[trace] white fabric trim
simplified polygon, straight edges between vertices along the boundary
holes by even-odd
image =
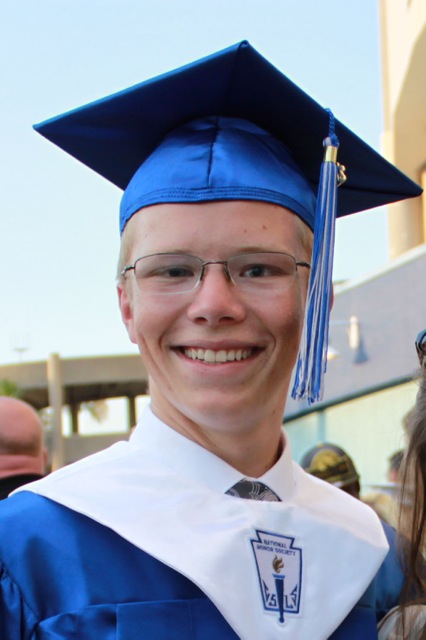
[[[242,476],[238,472],[163,424],[148,409],[130,442],[121,442],[104,451],[60,470],[42,480],[22,488],[40,494],[87,516],[108,527],[133,544],[187,577],[200,587],[218,608],[241,639],[248,640],[266,640],[304,638],[326,639],[337,628],[365,591],[385,556],[388,546],[380,523],[372,510],[344,493],[306,474],[284,454],[275,467],[285,463],[283,487],[270,486],[286,498],[284,502],[256,502],[223,495],[222,490]],[[295,547],[301,548],[303,557],[300,614],[286,616],[285,625],[279,624],[277,614],[264,611],[251,541],[259,530],[294,538]],[[216,478],[215,471],[224,478]]]

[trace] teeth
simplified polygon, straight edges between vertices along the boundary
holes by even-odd
[[[222,363],[227,361],[227,354],[225,350],[221,350],[217,352],[216,355],[215,361],[218,362],[222,362]]]
[[[206,350],[204,353],[204,361],[207,362],[211,363],[215,362],[215,352],[211,350]]]
[[[248,358],[252,353],[252,349],[243,349],[221,350],[215,351],[211,349],[203,349],[187,348],[184,352],[187,357],[194,360],[199,360],[209,364],[230,362],[235,361],[240,361]]]

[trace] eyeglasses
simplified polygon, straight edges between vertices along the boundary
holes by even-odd
[[[425,355],[426,357],[426,329],[424,330],[423,330],[418,334],[416,338],[415,345],[420,365],[422,365],[423,359]]]
[[[176,294],[189,292],[195,289],[204,278],[206,266],[215,264],[223,266],[225,277],[241,291],[254,294],[267,291],[282,291],[290,287],[294,280],[298,267],[310,269],[310,263],[299,261],[289,254],[277,252],[255,252],[235,255],[223,261],[204,261],[199,257],[183,254],[161,253],[140,257],[131,265],[125,266],[120,275],[124,277],[129,271],[133,270],[139,289],[145,293],[164,294]]]

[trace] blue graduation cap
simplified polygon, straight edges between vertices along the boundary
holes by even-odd
[[[421,189],[318,104],[257,52],[248,42],[244,41],[220,52],[39,124],[34,129],[124,191],[120,213],[121,232],[134,212],[149,205],[168,202],[204,202],[214,200],[259,200],[285,206],[301,218],[315,232],[307,314],[293,393],[293,397],[307,397],[309,403],[321,398],[328,340],[328,323],[330,311],[335,218],[418,195]],[[337,185],[344,180],[342,165],[348,166],[348,179],[337,192]]]

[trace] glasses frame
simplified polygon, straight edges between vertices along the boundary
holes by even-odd
[[[229,271],[228,265],[229,261],[235,258],[246,255],[267,254],[283,255],[291,258],[295,265],[295,275],[299,267],[311,269],[311,264],[305,261],[298,260],[293,256],[285,252],[271,251],[246,252],[230,256],[227,260],[202,261],[203,259],[190,254],[184,254],[169,252],[163,252],[141,256],[135,260],[133,264],[125,266],[120,273],[120,277],[124,278],[128,272],[133,270],[136,273],[135,269],[138,262],[143,259],[159,256],[175,256],[193,258],[200,262],[200,273],[195,285],[189,290],[177,292],[162,292],[161,295],[175,295],[192,292],[197,288],[204,278],[206,266],[213,264],[223,265],[226,279],[238,289],[240,289],[233,279]]]
[[[419,333],[416,338],[415,343],[416,350],[420,365],[422,365],[423,361],[423,359],[426,355],[426,329],[425,329],[420,332]]]

